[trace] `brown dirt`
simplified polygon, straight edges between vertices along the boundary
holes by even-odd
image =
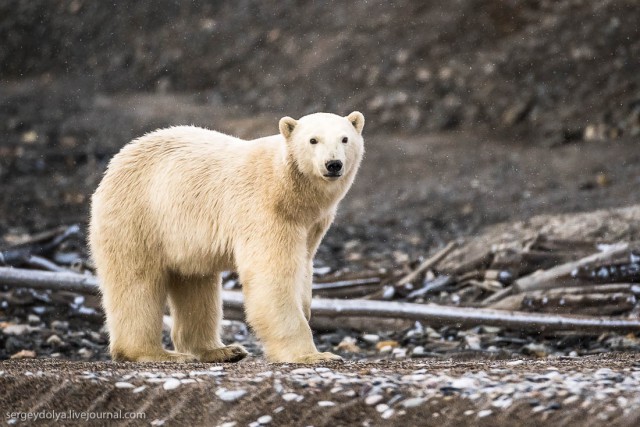
[[[398,387],[385,395],[408,397],[419,393],[420,389],[400,379],[422,368],[427,373],[455,380],[482,372],[497,376],[502,386],[515,385],[533,378],[543,382],[550,371],[560,372],[563,379],[555,381],[561,383],[577,372],[592,373],[605,368],[610,376],[620,375],[625,379],[639,364],[636,356],[622,354],[611,354],[571,360],[533,360],[522,363],[481,359],[469,361],[381,362],[352,363],[327,365],[334,374],[356,374],[363,382],[354,386],[355,395],[351,397],[330,391],[335,384],[291,379],[297,366],[268,364],[248,361],[224,366],[225,375],[207,378],[201,382],[181,385],[177,390],[164,390],[161,385],[147,383],[147,390],[136,394],[129,389],[116,388],[113,384],[127,374],[146,372],[169,375],[207,370],[212,365],[132,364],[95,362],[89,363],[46,360],[28,361],[7,361],[0,363],[0,386],[3,391],[0,402],[3,418],[6,412],[73,411],[110,411],[145,412],[145,422],[129,422],[124,425],[147,425],[154,420],[165,420],[165,425],[218,425],[224,422],[237,421],[238,425],[247,425],[265,414],[273,417],[272,425],[298,425],[329,426],[355,425],[406,426],[413,425],[454,426],[471,424],[480,426],[513,425],[529,426],[546,425],[582,426],[587,425],[633,426],[640,422],[639,390],[620,394],[628,402],[624,407],[615,408],[615,396],[598,400],[586,394],[559,410],[531,411],[538,404],[528,399],[515,400],[511,406],[503,410],[492,408],[485,398],[473,399],[463,392],[443,388],[432,397],[416,407],[407,408],[401,415],[402,404],[396,404],[397,414],[384,420],[374,406],[365,404],[364,397],[375,384],[384,380],[397,381]],[[227,403],[216,397],[216,391],[222,388],[247,390],[247,394],[235,402]],[[285,391],[305,396],[303,402],[287,402],[280,396]],[[488,407],[493,410],[489,416],[479,418],[477,412]],[[317,401],[334,401],[337,406],[319,407]],[[128,379],[135,387],[145,383],[144,378]],[[259,374],[270,371],[272,376],[258,382]],[[543,391],[536,396],[544,403]],[[85,378],[92,373],[100,378]],[[282,406],[281,413],[273,411]]]

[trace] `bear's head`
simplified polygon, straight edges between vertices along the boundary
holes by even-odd
[[[345,117],[327,113],[316,113],[305,116],[297,120],[290,117],[283,117],[279,123],[280,132],[286,141],[288,152],[303,175],[327,181],[338,181],[346,177],[351,177],[358,168],[363,156],[364,150],[362,134],[364,123],[364,116],[359,112],[355,111]]]

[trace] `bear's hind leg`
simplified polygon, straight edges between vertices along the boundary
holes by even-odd
[[[236,344],[224,346],[220,338],[220,332],[222,317],[221,282],[219,273],[209,276],[184,276],[172,273],[168,286],[170,307],[173,320],[172,338],[176,351],[193,354],[200,362],[236,362],[244,358],[248,354],[244,347]]]
[[[110,351],[113,361],[155,362],[179,362],[194,361],[194,357],[189,354],[182,354],[164,350],[162,344],[162,318],[166,301],[166,289],[165,284],[161,277],[145,273],[143,277],[128,276],[123,274],[115,275],[116,268],[103,268],[100,275],[104,309],[106,314],[110,340]]]

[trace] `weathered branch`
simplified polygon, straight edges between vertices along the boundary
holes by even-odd
[[[555,288],[562,286],[567,286],[567,280],[563,280],[570,276],[573,271],[579,268],[593,263],[600,262],[611,259],[625,252],[629,248],[629,244],[624,243],[612,245],[611,249],[594,254],[578,260],[562,264],[548,270],[536,272],[518,279],[509,287],[490,296],[483,301],[483,305],[491,305],[511,295],[531,291]],[[583,282],[575,281],[576,285]]]
[[[640,331],[640,320],[594,317],[513,312],[488,309],[468,308],[408,303],[361,300],[344,300],[312,299],[312,327],[347,327],[342,321],[346,318],[365,318],[370,320],[361,330],[375,330],[375,321],[379,319],[406,320],[418,320],[433,326],[452,325],[459,327],[467,327],[479,325],[489,325],[522,330],[576,330],[592,332],[612,331]],[[62,289],[88,293],[96,293],[98,288],[95,277],[71,273],[58,273],[6,268],[0,268],[0,285],[46,289]],[[240,292],[222,291],[225,313],[228,318],[240,317],[243,310],[243,296]]]
[[[574,307],[573,311],[584,312],[594,304],[588,304],[598,298],[603,298],[603,304],[594,303],[603,308],[605,304],[611,299],[616,299],[612,296],[621,293],[630,297],[640,293],[640,285],[636,284],[622,283],[613,283],[615,284],[591,285],[552,289],[517,294],[506,297],[488,306],[488,308],[503,310],[518,310],[527,305],[527,301],[544,300],[549,308],[557,307],[561,308]],[[628,301],[621,304],[619,311],[624,311],[625,307],[630,302]],[[631,309],[630,305],[625,309]],[[631,301],[632,306],[636,303]],[[562,304],[557,303],[564,300]]]
[[[447,244],[443,249],[439,251],[431,257],[426,260],[421,264],[416,269],[399,280],[397,284],[399,286],[409,283],[416,279],[421,273],[430,268],[436,265],[441,261],[456,247],[456,243],[453,241]]]
[[[66,227],[60,227],[40,234],[33,237],[27,241],[4,250],[0,251],[0,264],[11,265],[16,265],[22,263],[32,255],[38,255],[46,253],[58,247],[63,242],[73,235],[78,234],[80,230],[78,224]]]
[[[552,288],[559,279],[565,276],[569,276],[573,271],[583,266],[609,259],[618,255],[626,251],[629,246],[627,243],[615,244],[609,249],[586,257],[576,261],[565,263],[545,271],[534,273],[516,280],[512,286],[512,292],[516,293],[535,290]]]

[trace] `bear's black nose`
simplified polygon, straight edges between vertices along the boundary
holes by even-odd
[[[326,169],[332,174],[336,174],[339,173],[342,169],[343,165],[341,161],[339,160],[333,160],[326,162],[325,167],[326,165]]]

